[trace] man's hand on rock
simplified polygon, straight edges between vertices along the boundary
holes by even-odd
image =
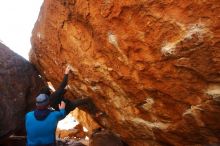
[[[65,70],[65,74],[69,74],[69,73],[71,69],[72,68],[68,65]]]

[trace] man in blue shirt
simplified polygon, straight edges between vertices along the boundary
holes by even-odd
[[[59,111],[55,111],[48,108],[50,107],[49,100],[49,96],[45,94],[41,94],[37,96],[36,101],[36,110],[30,112],[26,114],[25,124],[26,128],[27,136],[27,146],[55,146],[55,133],[58,122],[60,120],[64,118],[66,114],[65,112],[65,108],[66,104],[62,101],[59,105]]]

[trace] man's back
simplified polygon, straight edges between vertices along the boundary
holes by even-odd
[[[48,114],[46,118],[42,120],[37,120],[35,115],[34,111],[30,112],[26,114],[26,123],[27,138],[27,142],[28,146],[32,146],[42,144],[51,144],[55,142],[55,132],[57,125],[58,121],[64,118],[65,116],[65,111],[66,110],[62,109],[59,111],[52,111]]]

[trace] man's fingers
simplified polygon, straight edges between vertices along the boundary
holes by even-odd
[[[62,102],[59,104],[59,109],[65,109],[65,105],[66,105],[64,101],[60,101]]]

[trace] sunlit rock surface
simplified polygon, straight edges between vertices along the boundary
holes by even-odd
[[[17,54],[12,51],[7,47],[0,42],[0,138],[10,133],[23,129],[24,132],[24,125],[25,113],[34,107],[35,101],[35,97],[40,88],[42,87],[43,83],[39,77],[37,72],[29,62]]]
[[[85,138],[86,136],[86,131],[84,131],[83,127],[70,113],[66,118],[60,121],[59,121],[56,132],[57,137],[61,139],[66,139],[64,138],[71,139],[78,139]]]
[[[84,127],[84,131],[89,133],[87,134],[90,135],[91,135],[94,129],[100,128],[100,125],[94,121],[94,119],[88,114],[82,110],[81,110],[78,108],[76,108],[72,113],[71,111],[71,115],[80,121],[80,122]]]
[[[72,65],[76,75],[70,77],[68,99],[84,95],[91,96],[97,107],[105,113],[105,114],[95,120],[101,125],[113,131],[129,144],[135,146],[144,145],[176,145],[213,144],[220,143],[220,53],[220,0],[205,1],[194,1],[174,0],[155,1],[149,0],[131,0],[121,1],[105,0],[101,1],[93,0],[46,0],[42,6],[40,14],[33,31],[32,42],[33,47],[30,55],[31,61],[35,64],[42,75],[56,87],[62,78],[66,63]]]

